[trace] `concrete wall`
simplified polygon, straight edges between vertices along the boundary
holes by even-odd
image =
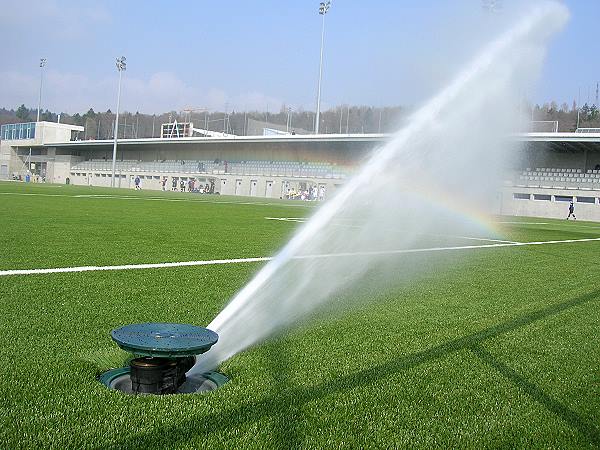
[[[575,214],[579,220],[600,221],[600,190],[574,190],[520,187],[503,188],[498,213],[505,215],[539,217],[561,219],[565,219],[568,214],[569,201],[560,201],[561,198],[573,199],[575,207]],[[515,194],[526,195],[528,199],[515,198]],[[584,200],[592,198],[594,203],[588,203]],[[545,199],[549,196],[549,200]]]

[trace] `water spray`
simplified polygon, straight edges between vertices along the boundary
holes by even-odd
[[[398,265],[398,260],[386,259],[373,250],[390,249],[400,251],[424,244],[422,236],[451,235],[494,237],[494,228],[488,225],[492,202],[502,181],[502,172],[508,164],[508,154],[516,154],[507,139],[518,125],[516,92],[523,91],[539,74],[548,41],[567,22],[568,10],[558,1],[542,2],[522,16],[514,26],[491,43],[438,94],[416,111],[387,144],[376,150],[356,175],[352,178],[306,222],[282,249],[229,303],[208,326],[220,334],[220,340],[188,373],[193,374],[212,369],[237,353],[264,340],[274,333],[306,317],[327,301],[365,279],[369,270],[374,270],[394,281],[420,275],[412,263]],[[353,226],[340,227],[341,220]],[[398,233],[399,223],[405,228]]]

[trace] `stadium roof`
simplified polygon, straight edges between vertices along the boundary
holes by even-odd
[[[137,146],[162,144],[173,145],[211,143],[300,143],[338,143],[342,142],[353,143],[366,143],[370,142],[377,143],[384,142],[390,138],[392,134],[321,134],[319,135],[286,135],[205,137],[159,138],[124,139],[118,140],[119,146]],[[561,133],[550,132],[546,133],[523,133],[513,136],[520,141],[535,143],[545,143],[557,149],[581,149],[585,147],[589,148],[588,144],[600,144],[600,133]],[[35,145],[15,142],[14,147],[49,147],[72,148],[113,146],[113,140],[83,140]]]

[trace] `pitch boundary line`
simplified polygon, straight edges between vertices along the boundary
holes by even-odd
[[[97,271],[107,271],[153,269],[177,267],[199,266],[272,261],[275,257],[254,257],[248,258],[191,261],[177,262],[120,265],[108,266],[89,266],[54,268],[28,269],[4,270],[0,271],[0,276],[28,275],[62,273],[71,273]],[[586,238],[580,239],[528,242],[511,242],[476,245],[441,247],[376,251],[348,252],[297,256],[293,259],[313,259],[343,257],[395,255],[444,251],[453,251],[511,247],[518,247],[574,243],[591,242],[599,242],[600,238]]]
[[[526,225],[550,225],[550,223],[546,222],[530,222],[510,221],[498,221],[494,223],[501,224],[507,224]]]
[[[174,202],[204,203],[215,204],[253,205],[264,206],[276,206],[296,208],[301,207],[311,208],[316,206],[307,202],[298,202],[297,204],[281,203],[258,202],[240,201],[234,201],[224,200],[220,201],[201,199],[172,198],[162,197],[149,197],[127,196],[108,194],[79,194],[75,195],[61,194],[31,193],[9,192],[0,192],[0,195],[31,196],[54,197],[60,197],[86,199],[106,199],[129,200],[159,201]]]
[[[509,243],[513,244],[518,242],[515,241],[503,240],[497,239],[456,235],[435,234],[431,233],[423,233],[421,234],[443,237],[456,238],[466,240],[482,241],[487,242]],[[305,223],[309,220],[308,218],[286,217],[288,218],[280,217],[265,217],[266,220],[282,221],[298,223]],[[339,226],[352,227],[357,228],[361,228],[357,225],[339,224]]]

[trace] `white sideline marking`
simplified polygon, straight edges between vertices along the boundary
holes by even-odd
[[[495,223],[502,224],[507,224],[526,225],[549,225],[549,223],[543,222],[528,222],[510,221],[500,221]]]
[[[6,270],[0,271],[0,276],[45,274],[96,271],[134,270],[139,269],[152,269],[174,267],[196,266],[258,262],[266,262],[275,258],[271,257],[256,257],[254,258],[230,259],[194,261],[123,265],[109,266],[91,266],[33,269]],[[394,250],[333,253],[327,254],[305,255],[296,256],[292,259],[311,259],[341,257],[370,256],[405,254],[479,249],[509,247],[514,247],[558,244],[600,241],[600,238],[577,239],[530,242],[510,242],[479,245],[425,248]]]
[[[136,264],[108,266],[91,266],[71,267],[57,268],[35,269],[5,270],[0,272],[0,276],[15,275],[46,274],[53,273],[71,273],[76,272],[99,271],[127,270],[138,269],[149,269],[175,267],[211,265],[254,262],[268,261],[272,259],[271,257],[257,257],[255,258],[247,258],[219,260],[191,261],[180,262],[160,263]]]
[[[130,200],[158,201],[175,202],[205,203],[218,204],[230,204],[249,205],[270,206],[293,207],[304,207],[311,208],[316,206],[306,202],[298,202],[298,204],[259,202],[237,201],[222,200],[222,201],[199,199],[174,198],[160,197],[150,197],[124,196],[108,194],[79,194],[75,195],[61,194],[29,193],[7,192],[0,192],[0,195],[33,196],[54,197],[62,197],[86,199],[107,199]]]
[[[475,237],[464,236],[446,235],[442,234],[422,233],[429,235],[445,237],[456,238],[467,240],[483,241],[487,242],[491,242],[508,243],[515,244],[518,242],[512,241],[487,238]],[[300,223],[304,223],[308,221],[308,218],[297,218],[265,217],[265,219],[270,220],[283,221]],[[358,225],[354,225],[340,224],[342,226],[360,228]]]
[[[493,242],[504,243],[515,244],[519,244],[519,242],[506,240],[493,239],[489,238],[483,238],[464,236],[446,236],[448,237],[454,237],[467,240],[484,241]],[[446,235],[439,235],[441,236],[445,236]]]

